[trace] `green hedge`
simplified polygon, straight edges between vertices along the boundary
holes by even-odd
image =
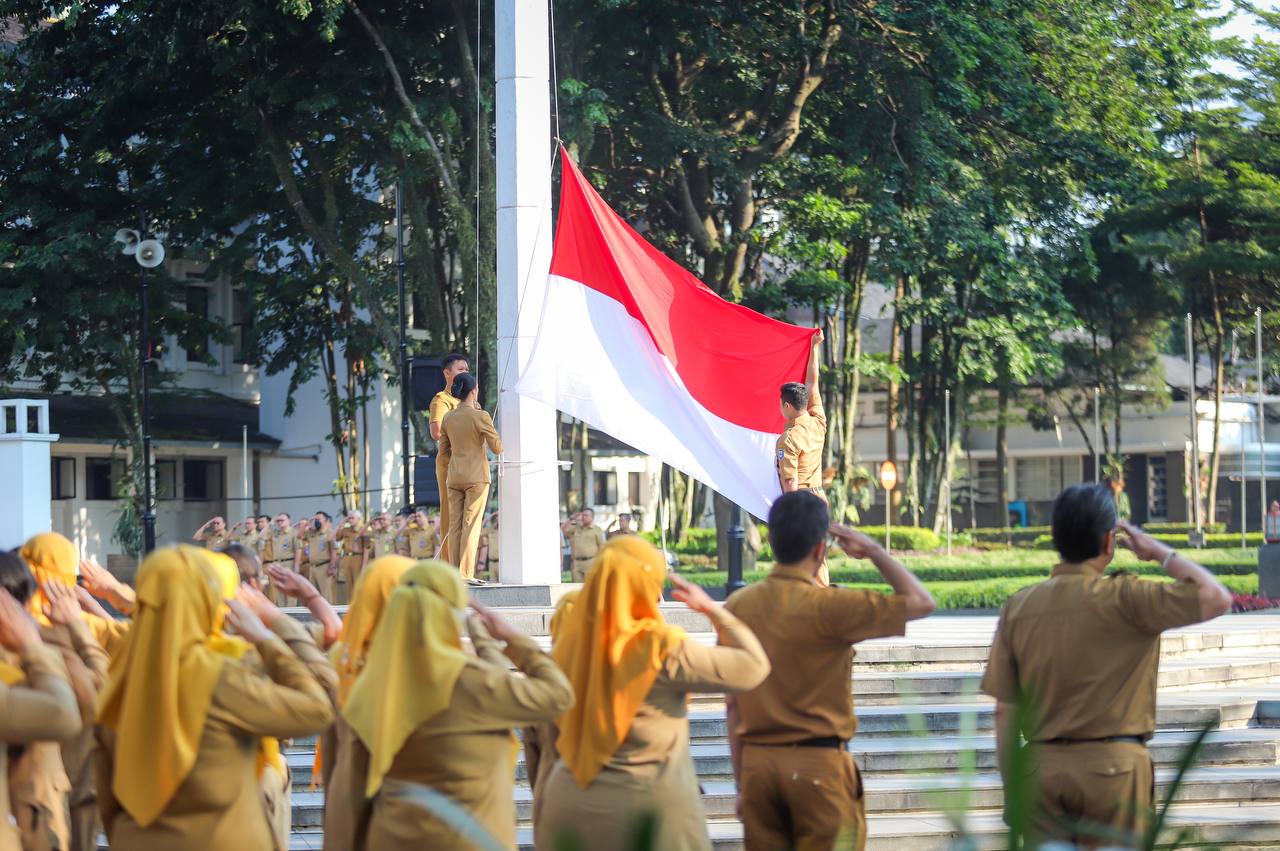
[[[1206,533],[1205,538],[1205,549],[1224,549],[1239,548],[1241,544],[1241,535],[1237,533]],[[1157,540],[1175,547],[1188,547],[1187,533],[1174,533],[1156,532],[1151,535]],[[1257,547],[1263,544],[1263,534],[1259,532],[1249,532],[1245,537],[1246,547]],[[1034,547],[1041,549],[1053,549],[1052,538],[1048,535],[1042,535],[1035,540]]]
[[[895,525],[890,528],[890,543],[892,550],[931,551],[936,550],[944,545],[944,541],[930,529],[917,527]],[[885,537],[885,526],[860,526],[856,529],[883,544]],[[953,543],[957,537],[953,535]]]
[[[716,557],[717,551],[716,529],[693,528],[685,531],[684,539],[677,541],[667,540],[668,549],[683,561],[688,557]],[[890,530],[892,549],[906,551],[929,551],[936,550],[943,546],[943,541],[929,529],[906,526],[895,526]],[[773,555],[769,544],[767,526],[762,524],[757,527],[760,534],[761,548],[756,557],[763,561],[772,561]],[[883,543],[885,533],[884,526],[857,526],[859,530]],[[656,529],[640,533],[642,537],[655,546],[661,546],[661,535]],[[953,546],[967,546],[973,542],[966,533],[953,533]]]

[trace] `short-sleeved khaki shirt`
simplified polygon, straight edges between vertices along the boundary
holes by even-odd
[[[373,558],[395,553],[396,551],[397,536],[394,530],[388,529],[372,531],[369,537],[371,549],[370,553]]]
[[[273,529],[263,536],[262,553],[263,562],[288,561],[293,561],[295,549],[298,543],[296,534],[292,528],[283,532]]]
[[[441,424],[445,415],[458,407],[460,400],[453,396],[447,389],[438,392],[428,405],[429,423]],[[444,471],[447,467],[447,459],[442,458],[442,453],[437,452],[436,463],[439,475],[443,477]]]
[[[906,634],[905,597],[862,590],[818,587],[806,570],[777,565],[766,578],[733,594],[725,607],[750,627],[762,644],[774,667],[765,682],[752,691],[734,696],[737,713],[735,732],[744,742],[771,745],[789,744],[815,738],[836,737],[846,740],[852,738],[856,730],[852,693],[853,643],[872,638]]]
[[[1193,583],[1152,581],[1126,574],[1100,575],[1082,564],[1060,564],[1048,580],[1014,594],[1003,606],[982,684],[983,692],[1003,703],[1016,703],[1021,692],[1027,694],[1035,727],[1025,732],[1032,741],[1088,740],[1119,736],[1150,737],[1155,731],[1157,679],[1161,631],[1201,621],[1198,589]]]
[[[306,548],[306,556],[310,564],[314,566],[326,565],[330,563],[333,550],[334,542],[331,533],[316,531],[308,538]]]
[[[574,526],[569,536],[569,541],[572,558],[576,561],[582,561],[595,558],[599,551],[604,545],[606,541],[603,531],[597,526],[593,524],[589,526]]]
[[[230,536],[225,532],[220,533],[206,535],[202,542],[203,547],[210,550],[222,550],[230,541]]]
[[[822,456],[825,440],[827,423],[824,410],[821,405],[817,404],[788,424],[778,439],[776,445],[777,470],[780,484],[795,478],[799,489],[807,489],[822,494]]]

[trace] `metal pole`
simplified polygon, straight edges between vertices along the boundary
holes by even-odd
[[[156,518],[154,510],[152,484],[150,398],[149,368],[151,357],[147,274],[145,269],[141,269],[139,275],[140,318],[141,328],[140,333],[141,399],[143,496],[143,555],[149,554],[156,547]],[[144,212],[139,218],[139,241],[146,240],[146,217]]]
[[[396,263],[398,292],[399,346],[401,392],[402,489],[402,505],[407,509],[411,504],[410,486],[411,482],[409,432],[409,415],[411,370],[407,350],[407,318],[404,250],[404,231],[402,185],[398,180],[395,189],[396,210]]]
[[[1247,544],[1246,483],[1246,474],[1245,431],[1247,422],[1241,417],[1240,428],[1240,493],[1241,547],[1245,548]]]
[[[1259,508],[1261,517],[1260,528],[1265,533],[1265,525],[1268,508],[1267,495],[1265,448],[1264,382],[1262,347],[1262,312],[1260,307],[1255,309],[1256,337],[1256,363],[1257,393],[1256,412],[1259,459],[1259,472],[1260,494]]]
[[[1093,388],[1094,430],[1094,437],[1093,441],[1094,455],[1094,484],[1099,483],[1101,479],[1100,468],[1100,448],[1101,444],[1100,423],[1100,388],[1096,386]]]
[[[1185,319],[1185,333],[1187,354],[1190,366],[1190,377],[1187,391],[1191,444],[1191,458],[1189,463],[1193,500],[1193,520],[1198,539],[1201,532],[1201,515],[1202,509],[1200,489],[1198,431],[1198,425],[1196,409],[1196,360],[1192,327],[1192,314],[1187,312]]]
[[[891,552],[892,497],[892,490],[886,488],[885,493],[886,504],[885,513],[885,548],[887,552]]]
[[[248,428],[246,424],[242,428],[242,496],[243,506],[247,511],[249,503],[249,488],[250,470],[247,435],[248,435]]]
[[[952,554],[952,533],[951,504],[950,500],[951,492],[950,460],[951,454],[951,421],[950,417],[951,399],[951,392],[948,388],[944,393],[945,453],[943,460],[943,469],[945,473],[945,490],[946,498],[943,507],[945,511],[946,537],[946,548],[948,557]]]
[[[727,540],[729,548],[727,569],[726,597],[746,585],[742,572],[743,549],[745,537],[745,533],[742,523],[742,510],[736,503],[731,505]]]

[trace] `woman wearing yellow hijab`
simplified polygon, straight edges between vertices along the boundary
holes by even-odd
[[[28,608],[32,615],[41,626],[50,626],[50,621],[46,614],[50,601],[44,590],[52,582],[70,589],[75,588],[80,560],[77,546],[64,536],[55,532],[37,534],[27,541],[20,550],[20,554],[30,568],[37,582],[37,591],[28,602]],[[85,612],[80,615],[97,641],[110,652],[128,629],[127,623],[115,621]]]
[[[709,618],[718,633],[719,646],[709,647],[687,640],[683,631],[666,623],[658,605],[666,567],[661,553],[637,536],[620,536],[606,543],[591,566],[578,599],[559,628],[553,657],[567,674],[577,696],[575,707],[559,719],[558,760],[539,794],[543,801],[534,836],[537,850],[555,849],[563,838],[575,836],[581,849],[606,851],[627,846],[641,818],[651,814],[657,818],[657,848],[672,851],[710,850],[699,788],[688,746],[687,695],[692,692],[749,691],[765,679],[771,667],[753,632],[699,588],[672,575],[675,597]]]
[[[572,693],[563,674],[535,642],[483,607],[474,605],[492,639],[506,642],[506,653],[520,673],[481,656],[463,653],[460,624],[467,591],[455,567],[429,560],[408,570],[391,596],[368,651],[366,662],[341,713],[356,735],[352,766],[363,765],[363,773],[348,782],[354,791],[344,803],[349,823],[369,825],[363,839],[349,846],[377,851],[407,848],[469,849],[473,844],[408,798],[411,783],[431,788],[465,810],[502,847],[515,847],[515,808],[513,799],[512,728],[553,718],[572,704]],[[326,848],[341,847],[331,843],[326,824]]]
[[[548,721],[541,724],[524,728],[521,733],[525,762],[525,769],[533,797],[532,817],[535,827],[539,821],[541,807],[546,781],[557,759],[556,745],[559,733],[555,721]],[[561,625],[574,608],[580,592],[575,589],[564,594],[558,599],[549,623],[549,632],[553,655]]]
[[[139,568],[134,625],[111,664],[109,679],[99,701],[98,789],[104,826],[112,849],[195,851],[235,848],[250,851],[271,851],[274,841],[257,792],[258,739],[316,734],[333,720],[329,699],[313,674],[248,608],[234,600],[224,606],[222,581],[203,551],[187,545],[153,551]],[[269,677],[256,672],[252,665],[215,650],[224,612],[227,621],[254,649]]]

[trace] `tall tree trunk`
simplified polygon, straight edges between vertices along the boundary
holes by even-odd
[[[856,426],[860,387],[860,373],[859,364],[862,347],[862,331],[860,316],[865,291],[869,244],[865,239],[852,243],[844,265],[844,274],[847,284],[843,297],[844,347],[841,366],[846,370],[846,388],[843,412],[844,428],[839,463],[840,470],[847,475],[856,462]]]
[[[887,388],[886,457],[896,468],[898,464],[898,440],[900,397],[900,383],[894,374],[890,376]],[[906,274],[899,274],[896,284],[889,356],[890,370],[895,372],[900,368],[902,357],[902,342],[901,305],[905,298]],[[888,509],[896,519],[902,500],[902,487],[900,486],[889,493]]]
[[[1006,366],[1002,364],[999,377],[997,401],[996,448],[997,479],[996,498],[1001,527],[1009,526],[1008,495],[1008,438],[1009,378]]]
[[[1215,339],[1211,347],[1214,370],[1214,412],[1208,488],[1207,523],[1211,525],[1216,522],[1216,513],[1221,455],[1221,415],[1225,378],[1225,368],[1223,356],[1224,340],[1221,315],[1215,292],[1214,305]]]

